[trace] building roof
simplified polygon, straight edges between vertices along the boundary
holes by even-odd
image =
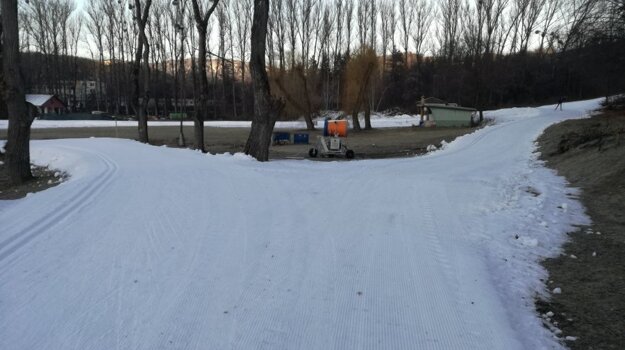
[[[458,106],[457,104],[448,104],[430,103],[426,103],[425,106],[427,107],[441,109],[455,110],[470,111],[476,111],[476,108]]]
[[[54,97],[54,95],[38,94],[26,94],[26,102],[27,102],[37,107],[41,107],[42,106],[47,102]]]
[[[65,103],[61,100],[55,95],[43,94],[26,94],[25,98],[26,102],[38,108],[45,108],[56,109],[65,107]]]

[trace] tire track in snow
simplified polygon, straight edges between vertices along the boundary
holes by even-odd
[[[60,147],[61,148],[84,153],[89,153],[98,158],[104,166],[104,170],[97,174],[89,175],[96,181],[90,181],[84,189],[76,188],[74,190],[75,194],[65,200],[43,215],[41,220],[35,221],[23,228],[19,229],[8,238],[0,243],[0,262],[1,262],[37,237],[53,229],[73,214],[88,206],[113,180],[114,176],[118,171],[118,165],[112,161],[101,153],[64,146]]]

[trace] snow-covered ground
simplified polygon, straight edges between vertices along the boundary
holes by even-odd
[[[534,140],[546,126],[563,119],[583,117],[599,104],[597,100],[566,104],[564,112],[553,112],[553,107],[512,109],[490,112],[497,123],[463,137],[426,157],[342,162],[280,161],[258,163],[242,155],[204,155],[193,151],[149,146],[121,139],[93,139],[38,141],[32,143],[33,161],[67,171],[72,177],[60,186],[0,206],[0,349],[505,349],[557,349],[561,347],[534,312],[533,295],[546,292],[540,279],[547,275],[537,262],[543,257],[557,253],[567,230],[588,220],[565,180],[536,161]]]
[[[88,120],[35,120],[31,127],[36,129],[55,128],[73,128],[96,127],[137,127],[137,121]],[[415,115],[401,115],[393,117],[389,117],[379,114],[374,114],[371,121],[374,128],[400,127],[405,127],[419,124],[419,117]],[[209,127],[234,128],[248,128],[252,125],[250,121],[206,121],[204,126]],[[300,121],[281,121],[276,123],[276,129],[306,129],[306,122],[302,120]],[[170,126],[180,126],[180,121],[149,121],[149,127]],[[0,120],[0,130],[8,128],[8,120]],[[315,124],[319,127],[323,127],[323,118],[315,119]],[[193,122],[187,121],[182,123],[186,126],[193,126]],[[338,115],[331,115],[335,117]]]

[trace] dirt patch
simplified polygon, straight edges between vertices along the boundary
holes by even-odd
[[[0,200],[9,200],[22,198],[31,193],[39,192],[57,185],[64,181],[67,177],[67,175],[61,172],[50,169],[46,167],[32,166],[31,169],[33,175],[33,179],[17,186],[9,184],[4,163],[0,167]]]
[[[606,111],[590,119],[566,121],[548,128],[539,139],[541,152],[549,167],[554,168],[574,186],[582,189],[581,199],[593,223],[590,227],[580,227],[577,232],[570,233],[570,240],[564,247],[564,253],[559,257],[543,261],[550,274],[548,289],[562,288],[560,294],[552,293],[550,300],[537,302],[537,308],[547,322],[561,329],[563,336],[572,336],[578,339],[565,341],[571,349],[623,349],[625,345],[625,140],[625,111]]]
[[[354,150],[357,159],[368,159],[412,156],[425,153],[428,145],[440,145],[441,141],[449,142],[462,135],[473,132],[476,128],[431,128],[405,127],[403,128],[383,128],[357,132],[350,132],[345,140],[350,149]],[[137,129],[133,127],[106,127],[102,128],[73,128],[31,129],[31,139],[85,138],[94,137],[116,137],[130,139],[137,139]],[[242,152],[249,133],[248,128],[222,128],[206,127],[205,132],[205,142],[208,153],[233,153]],[[310,144],[302,144],[273,145],[270,149],[270,159],[302,159],[307,158],[308,152],[321,134],[322,130],[309,131],[305,130],[290,130],[278,129],[282,131],[293,133],[308,133]],[[172,147],[178,147],[179,126],[158,126],[149,128],[150,143],[158,146],[165,145]],[[193,144],[193,127],[184,127],[183,131],[188,145]],[[0,130],[0,139],[6,138],[6,130]]]

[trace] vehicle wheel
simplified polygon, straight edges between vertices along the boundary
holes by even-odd
[[[346,153],[346,158],[349,159],[353,159],[355,156],[355,154],[353,150],[347,150]]]
[[[317,157],[318,153],[318,150],[314,148],[310,148],[308,153],[310,157],[314,158]]]

